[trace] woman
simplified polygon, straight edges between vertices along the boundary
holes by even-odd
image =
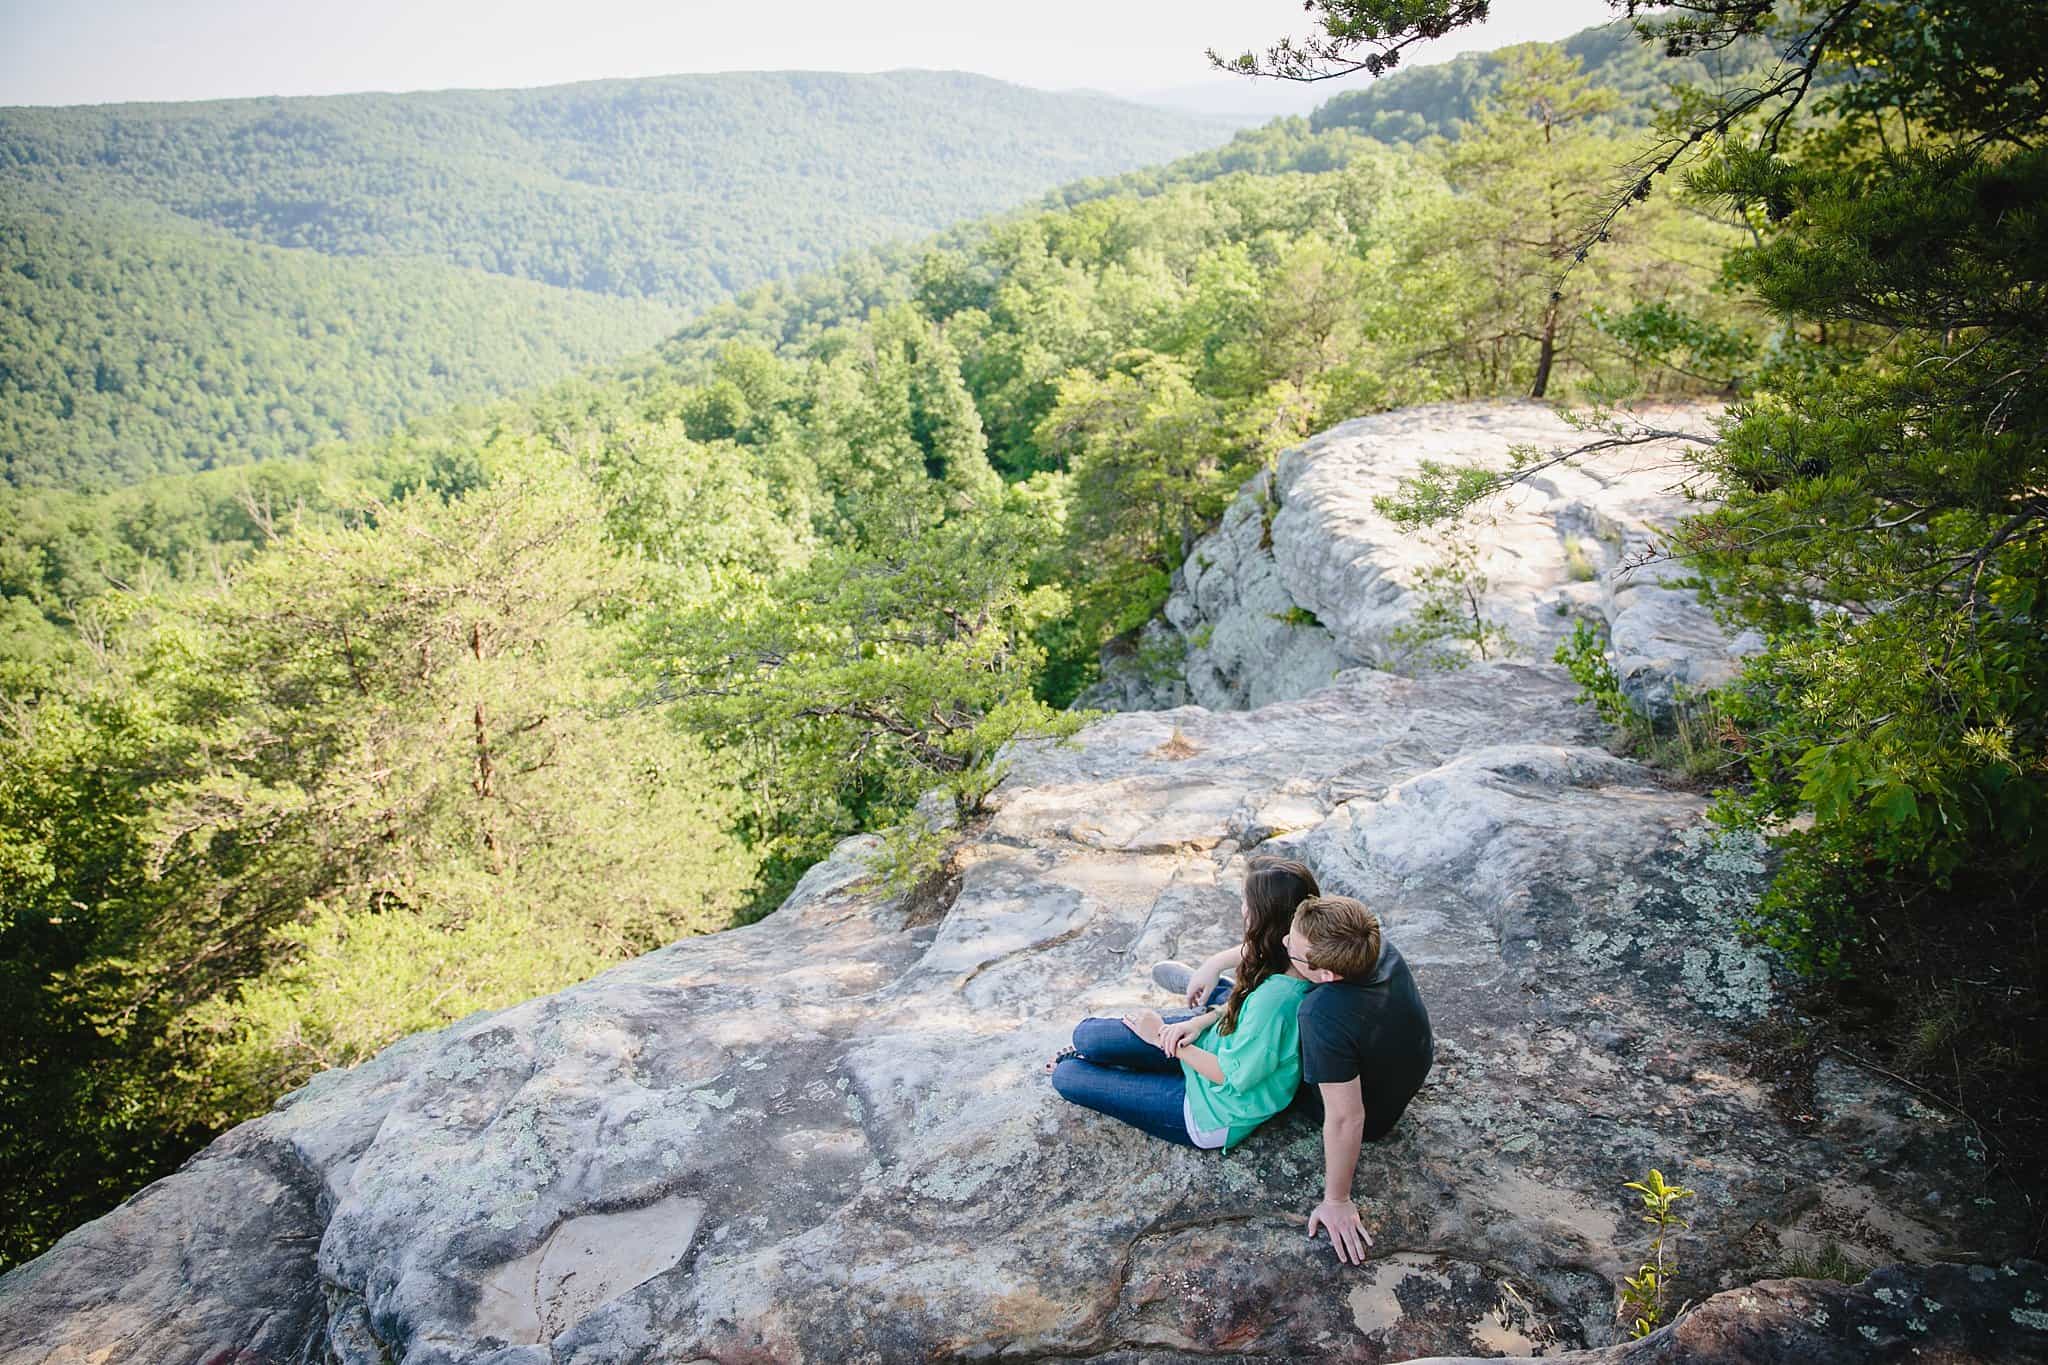
[[[1245,934],[1237,980],[1220,1008],[1167,1020],[1151,1009],[1115,1019],[1085,1018],[1075,1029],[1073,1045],[1055,1060],[1052,1083],[1064,1098],[1121,1120],[1165,1140],[1204,1149],[1230,1148],[1292,1101],[1301,1076],[1296,1011],[1309,986],[1283,944],[1297,905],[1320,892],[1312,872],[1298,861],[1259,856],[1250,863],[1243,900]]]

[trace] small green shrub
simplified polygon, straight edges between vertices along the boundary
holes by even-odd
[[[1631,1339],[1641,1339],[1663,1323],[1669,1299],[1669,1283],[1676,1265],[1669,1245],[1677,1233],[1690,1227],[1675,1211],[1679,1201],[1696,1197],[1696,1191],[1667,1183],[1659,1170],[1652,1168],[1644,1180],[1627,1182],[1623,1188],[1637,1192],[1642,1204],[1642,1219],[1654,1229],[1648,1253],[1635,1275],[1624,1278],[1619,1314],[1629,1324]]]
[[[1625,748],[1650,766],[1698,780],[1716,777],[1742,761],[1747,742],[1717,693],[1694,695],[1681,690],[1675,696],[1670,730],[1660,732],[1623,691],[1609,658],[1603,634],[1583,620],[1554,653],[1554,661],[1564,666],[1583,690],[1578,700],[1595,707],[1601,718],[1617,730]]]
[[[1293,627],[1313,627],[1320,628],[1322,624],[1317,616],[1308,609],[1298,605],[1290,607],[1284,611],[1270,614],[1271,618]]]
[[[1584,541],[1576,535],[1566,535],[1564,542],[1565,563],[1568,576],[1574,581],[1591,581],[1596,575],[1597,571],[1586,551]]]
[[[1691,694],[1681,689],[1675,697],[1672,726],[1668,732],[1647,731],[1639,747],[1645,761],[1656,767],[1695,779],[1716,778],[1741,763],[1749,741],[1730,717],[1718,693]]]
[[[1849,1257],[1837,1242],[1830,1241],[1811,1253],[1794,1253],[1785,1257],[1774,1270],[1776,1277],[1827,1280],[1847,1284],[1859,1283],[1871,1269]]]
[[[1421,601],[1408,623],[1389,631],[1389,641],[1427,666],[1452,670],[1464,667],[1471,657],[1455,645],[1469,646],[1481,661],[1514,656],[1517,647],[1504,626],[1486,617],[1482,605],[1490,583],[1478,563],[1478,549],[1471,541],[1442,537],[1440,559],[1417,575],[1414,586]]]
[[[1142,638],[1132,657],[1130,666],[1136,674],[1154,683],[1176,681],[1183,678],[1186,646],[1182,638],[1177,633],[1159,632],[1157,638]]]
[[[1621,690],[1619,679],[1607,657],[1607,642],[1604,634],[1583,620],[1575,623],[1572,635],[1558,646],[1553,660],[1565,667],[1582,691],[1579,701],[1592,705],[1604,721],[1633,736],[1648,731],[1648,721]]]
[[[940,868],[951,839],[950,832],[914,817],[880,831],[880,845],[868,856],[867,865],[879,879],[887,894],[908,895]]]

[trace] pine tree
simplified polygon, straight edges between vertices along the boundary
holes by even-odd
[[[1504,69],[1498,93],[1481,102],[1472,121],[1462,124],[1444,156],[1445,179],[1466,199],[1457,218],[1458,229],[1438,245],[1466,265],[1480,291],[1472,333],[1451,343],[1478,358],[1488,388],[1497,390],[1526,376],[1529,396],[1543,398],[1593,283],[1583,273],[1567,280],[1565,267],[1573,262],[1579,235],[1598,201],[1612,167],[1626,157],[1629,145],[1606,133],[1598,120],[1615,106],[1613,94],[1593,86],[1580,72],[1576,60],[1551,46],[1531,44],[1496,54]]]

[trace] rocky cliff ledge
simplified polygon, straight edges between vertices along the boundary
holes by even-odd
[[[1780,1005],[1773,965],[1736,933],[1766,869],[1755,846],[1707,837],[1699,799],[1602,750],[1557,667],[1509,661],[1418,679],[1355,668],[1258,710],[1134,712],[1098,721],[1074,745],[1022,751],[984,818],[958,833],[948,883],[906,900],[879,894],[851,840],[760,925],[670,946],[571,989],[404,1041],[357,1069],[325,1075],[0,1283],[0,1360],[534,1365],[696,1361],[1403,1359],[1594,1349],[1602,1361],[2033,1358],[2048,1345],[2042,1266],[1996,1263],[2022,1242],[1966,1123],[1836,1059],[1790,1075],[1746,1033]],[[1302,1234],[1321,1170],[1318,1129],[1283,1116],[1228,1156],[1168,1147],[1057,1099],[1040,1070],[1078,1016],[1154,1002],[1147,965],[1229,942],[1247,853],[1283,847],[1309,859],[1331,887],[1373,902],[1414,967],[1438,1026],[1439,1066],[1394,1136],[1364,1152],[1357,1179],[1376,1259],[1351,1269]],[[1642,1247],[1621,1183],[1654,1166],[1699,1191],[1680,1253],[1681,1294],[1708,1302],[1648,1343],[1616,1344],[1613,1285]],[[1883,1272],[1860,1287],[1758,1279],[1830,1242],[1861,1262],[1980,1262]]]
[[[1404,672],[1428,671],[1427,650],[1402,637],[1429,596],[1420,583],[1446,556],[1443,535],[1402,532],[1373,505],[1430,461],[1507,469],[1517,449],[1570,450],[1602,435],[1573,428],[1542,403],[1443,403],[1344,422],[1283,455],[1272,472],[1249,482],[1213,532],[1194,545],[1161,619],[1146,630],[1139,651],[1107,659],[1106,679],[1083,702],[1110,710],[1158,709],[1191,701],[1213,709],[1253,707],[1314,692],[1344,668],[1364,665]],[[1502,632],[1511,656],[1546,662],[1580,619],[1608,633],[1624,692],[1654,717],[1668,713],[1678,688],[1704,688],[1726,681],[1756,638],[1726,636],[1689,590],[1672,585],[1684,571],[1654,556],[1662,534],[1696,506],[1684,493],[1686,440],[1676,437],[1633,444],[1543,471],[1467,516],[1449,535],[1475,551],[1470,568],[1486,581],[1479,611]],[[1630,426],[1704,435],[1716,409],[1696,406],[1638,412]]]

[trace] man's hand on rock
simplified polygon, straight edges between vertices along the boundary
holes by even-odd
[[[1121,1020],[1142,1040],[1155,1046],[1162,1046],[1161,1037],[1165,1026],[1161,1015],[1155,1010],[1146,1009],[1124,1015]]]
[[[1318,1204],[1308,1217],[1307,1226],[1308,1235],[1313,1239],[1320,1226],[1328,1231],[1339,1260],[1347,1264],[1363,1264],[1366,1250],[1373,1245],[1372,1235],[1363,1227],[1355,1204],[1348,1201],[1336,1202],[1327,1201]]]

